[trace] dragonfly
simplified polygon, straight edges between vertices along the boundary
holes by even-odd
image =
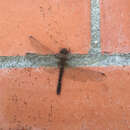
[[[65,68],[69,68],[70,67],[68,77],[70,78],[70,77],[74,79],[75,77],[75,80],[86,82],[87,77],[88,79],[93,81],[94,80],[99,81],[105,78],[107,76],[102,72],[96,71],[88,69],[87,70],[85,69],[76,67],[75,69],[71,69],[73,68],[69,66],[67,62],[68,61],[70,60],[68,56],[71,54],[70,49],[65,48],[61,48],[58,53],[55,54],[52,50],[43,44],[41,42],[31,35],[29,37],[30,42],[32,46],[39,54],[43,54],[44,52],[45,51],[55,55],[58,60],[57,65],[59,69],[58,83],[57,84],[56,94],[59,95],[61,94],[62,82],[63,77],[65,70]]]

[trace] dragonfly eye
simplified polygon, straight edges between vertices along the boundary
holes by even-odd
[[[62,48],[60,51],[61,54],[67,55],[69,52],[66,48]]]

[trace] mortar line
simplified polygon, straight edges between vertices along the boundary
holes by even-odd
[[[74,56],[74,54],[69,57],[71,57],[69,61],[68,62],[69,65],[75,67],[88,67],[86,66],[94,67],[98,67],[115,66],[129,66],[130,64],[130,54],[122,54],[106,55],[108,54],[103,55],[99,53],[97,55],[97,53],[95,54],[89,54],[85,55],[75,54]],[[40,55],[40,56],[36,54],[31,55],[30,53],[30,55],[22,56],[0,56],[0,67],[1,69],[6,68],[23,68],[30,67],[34,68],[43,67],[56,67],[57,65],[57,60],[54,55]]]
[[[100,37],[100,1],[98,0],[90,0],[91,2],[91,42],[90,49],[89,53],[100,53],[101,52]]]

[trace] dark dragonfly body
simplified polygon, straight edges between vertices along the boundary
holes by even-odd
[[[60,96],[62,84],[62,80],[64,72],[64,69],[66,65],[67,57],[67,55],[71,52],[65,48],[64,48],[62,49],[61,49],[59,53],[60,55],[59,56],[59,60],[58,65],[60,69],[59,71],[59,75],[57,87],[57,92],[56,90],[58,96],[59,94]]]

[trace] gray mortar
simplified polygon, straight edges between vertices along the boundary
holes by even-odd
[[[74,67],[87,66],[94,66],[92,67],[99,66],[126,66],[130,65],[130,54],[115,54],[111,55],[105,54],[103,55],[99,52],[101,52],[100,41],[100,13],[99,0],[91,0],[91,48],[88,54],[84,55],[76,54],[70,55],[69,58],[70,59],[68,62],[69,65]],[[0,68],[16,68],[35,67],[43,67],[41,66],[48,67],[56,67],[57,60],[55,56],[56,55],[41,55],[29,53],[24,56],[1,56],[0,59]]]
[[[91,0],[91,47],[89,53],[100,53],[101,52],[100,39],[100,9],[99,4],[100,6],[99,0]]]
[[[77,67],[84,66],[105,66],[126,66],[130,65],[130,54],[120,54],[108,55],[106,54],[102,55],[99,53],[95,54],[81,55],[78,54],[72,55],[69,56],[69,60],[68,62],[69,66]],[[33,68],[45,66],[43,67],[56,67],[57,65],[57,58],[53,55],[44,55],[31,54],[31,53],[24,56],[1,56],[0,59],[0,68],[18,68],[33,67]]]

